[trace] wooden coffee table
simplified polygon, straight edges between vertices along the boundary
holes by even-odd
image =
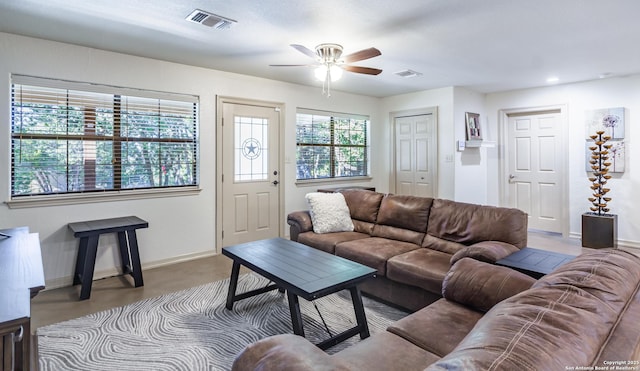
[[[304,336],[303,323],[299,305],[298,297],[311,301],[347,288],[350,292],[356,317],[357,325],[316,345],[324,350],[360,333],[362,340],[370,335],[362,301],[361,293],[357,285],[368,278],[375,276],[376,270],[366,266],[310,247],[296,242],[280,238],[275,238],[246,243],[223,248],[221,253],[233,259],[233,263],[226,305],[227,309],[232,310],[234,302],[277,289],[286,290],[294,334]],[[241,264],[275,283],[265,287],[236,295],[237,283]]]

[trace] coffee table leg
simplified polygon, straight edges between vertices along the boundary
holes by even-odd
[[[358,327],[360,330],[360,336],[362,340],[370,336],[370,334],[367,322],[360,290],[357,286],[355,286],[350,288],[350,291],[354,308],[356,318]]]
[[[230,279],[228,291],[226,303],[226,307],[228,310],[232,310],[236,291],[239,274],[240,268],[240,263],[234,260]]]
[[[304,337],[303,323],[299,305],[298,296],[294,294],[287,290],[287,295],[291,317],[294,334]]]

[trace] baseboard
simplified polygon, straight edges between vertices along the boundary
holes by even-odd
[[[170,258],[145,263],[141,263],[143,272],[146,270],[170,265],[217,255],[216,251],[203,252],[183,255]],[[73,282],[73,276],[66,276],[62,277],[51,279],[45,281],[45,291],[65,287],[72,286]],[[94,281],[100,279],[122,275],[122,271],[114,266],[113,268],[94,272]]]
[[[635,241],[619,239],[617,240],[618,246],[618,248],[629,249],[635,249],[640,250],[640,241]],[[569,236],[571,238],[581,239],[581,234],[576,232],[572,232]],[[636,251],[632,251],[635,253],[640,253],[640,252]]]

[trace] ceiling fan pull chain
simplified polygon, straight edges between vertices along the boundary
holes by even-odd
[[[325,78],[322,82],[322,95],[325,95],[326,94],[325,83],[326,85],[326,80]]]
[[[327,74],[325,79],[327,86],[327,97],[330,97],[331,81],[331,70],[330,66],[327,66]]]

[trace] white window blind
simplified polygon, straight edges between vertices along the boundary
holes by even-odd
[[[333,178],[360,177],[369,175],[368,150],[368,138],[369,120],[367,116],[302,109],[297,109],[297,129],[296,134],[297,146],[296,159],[298,180]]]
[[[100,85],[80,83],[14,75],[11,88],[11,199],[24,196],[72,193],[117,191],[121,190],[192,186],[198,184],[198,97]]]

